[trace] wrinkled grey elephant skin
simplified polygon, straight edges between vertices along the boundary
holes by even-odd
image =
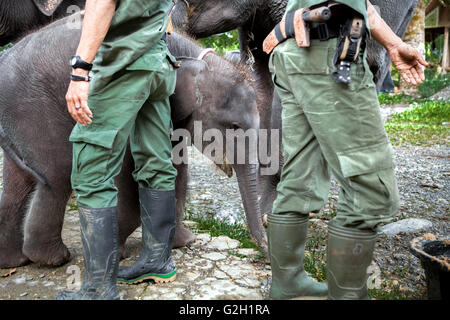
[[[67,15],[74,13],[75,10],[82,10],[85,6],[85,0],[2,0],[0,3],[0,46],[15,42],[29,32],[52,22]]]
[[[70,74],[69,58],[75,52],[80,36],[80,30],[66,28],[68,17],[50,25],[37,32],[26,37],[0,57],[0,66],[3,75],[0,81],[0,107],[1,145],[4,150],[4,188],[0,204],[0,267],[10,267],[23,265],[31,261],[53,266],[67,262],[70,256],[68,250],[61,240],[61,232],[66,204],[72,192],[70,182],[72,158],[72,147],[68,139],[74,123],[67,110],[65,99]],[[216,55],[210,54],[201,61],[195,58],[204,50],[190,39],[173,32],[168,38],[168,46],[173,55],[182,59],[175,93],[171,98],[173,129],[183,128],[194,138],[193,121],[202,121],[203,131],[213,128],[220,131],[225,139],[225,130],[235,128],[246,130],[259,128],[257,89],[244,67],[235,65]],[[125,157],[122,171],[115,181],[119,191],[119,238],[122,250],[127,237],[140,225],[138,187],[131,176],[134,166],[129,150]],[[268,252],[257,194],[257,165],[229,165],[236,173],[250,231],[262,251]],[[182,230],[180,245],[184,245],[190,235],[187,230],[179,229],[183,218],[187,164],[176,165],[179,173],[176,184],[177,210],[177,233]]]

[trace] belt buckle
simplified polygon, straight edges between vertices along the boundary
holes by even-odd
[[[330,34],[328,29],[328,25],[325,23],[321,23],[317,26],[317,30],[318,38],[320,41],[325,41],[329,39],[330,39]]]

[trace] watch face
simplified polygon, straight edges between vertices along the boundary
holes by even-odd
[[[77,62],[77,58],[75,57],[74,56],[71,60],[71,65],[74,66]]]

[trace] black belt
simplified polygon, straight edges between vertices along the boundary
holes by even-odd
[[[321,23],[314,27],[310,28],[310,39],[313,40],[318,40],[325,41],[330,39],[339,37],[339,28],[336,26],[332,26],[326,23]]]

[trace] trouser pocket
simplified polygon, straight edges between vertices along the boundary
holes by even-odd
[[[342,226],[347,227],[357,226],[358,228],[375,230],[380,223],[389,221],[397,212],[399,207],[399,197],[392,156],[392,147],[388,143],[383,143],[378,145],[338,153],[337,156],[340,169],[335,170],[334,174],[341,185],[341,193],[338,205],[338,215],[337,220],[340,221]]]
[[[80,128],[73,131],[69,139],[73,144],[72,184],[73,188],[77,191],[80,189],[87,189],[83,192],[90,192],[90,189],[98,189],[101,184],[106,182],[110,176],[110,163],[113,151],[113,145],[119,130],[89,130],[86,128]]]

